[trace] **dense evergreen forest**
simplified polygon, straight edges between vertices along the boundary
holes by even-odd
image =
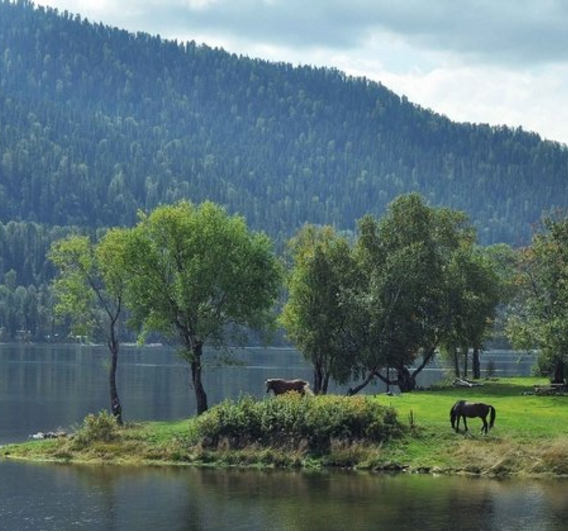
[[[531,226],[549,209],[568,206],[568,148],[519,129],[455,123],[429,110],[423,109],[377,83],[332,69],[274,63],[239,56],[192,42],[181,43],[92,23],[78,15],[37,6],[27,0],[0,0],[0,284],[13,295],[18,287],[41,292],[51,273],[44,257],[50,242],[74,226],[86,230],[135,223],[138,209],[146,210],[184,198],[197,202],[209,199],[245,216],[251,228],[266,230],[280,245],[304,223],[331,224],[342,230],[353,230],[356,220],[369,213],[379,216],[397,195],[418,191],[434,206],[443,205],[468,212],[478,229],[480,242],[521,244],[529,241]],[[0,296],[0,328],[8,322],[2,311],[10,305]],[[10,328],[29,326],[23,317]]]

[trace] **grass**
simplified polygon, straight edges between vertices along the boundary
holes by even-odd
[[[294,445],[288,444],[285,432],[279,444],[263,441],[260,435],[243,441],[219,431],[220,436],[212,439],[211,430],[226,429],[227,418],[243,429],[243,417],[238,415],[245,410],[244,429],[250,414],[259,415],[255,430],[262,424],[263,415],[276,415],[279,408],[267,400],[255,404],[250,398],[233,411],[227,403],[205,423],[203,417],[173,422],[156,422],[132,424],[107,432],[107,419],[102,418],[105,437],[95,417],[85,421],[75,437],[58,440],[35,441],[0,447],[0,456],[22,459],[140,464],[168,464],[210,466],[283,467],[322,467],[331,466],[375,470],[396,470],[496,476],[539,476],[556,477],[568,475],[568,425],[563,420],[568,409],[568,396],[537,396],[529,394],[537,383],[546,383],[542,378],[508,378],[494,381],[486,381],[479,387],[461,388],[439,386],[430,390],[407,393],[397,396],[378,395],[370,400],[384,407],[383,411],[395,411],[402,429],[392,431],[396,435],[373,440],[332,436],[324,447],[313,448],[313,441],[294,435]],[[481,420],[469,419],[469,433],[451,431],[449,411],[454,402],[460,399],[490,403],[497,409],[495,428],[486,436],[480,434]],[[315,397],[313,409],[301,401],[296,405],[314,421],[314,411],[324,415],[334,410],[333,419],[328,415],[328,425],[337,425],[337,416],[367,412],[363,402],[356,406],[347,402],[353,398],[344,398],[347,407],[341,410],[341,400],[336,397]],[[323,430],[327,427],[319,419],[314,425]],[[282,408],[290,416],[293,403]],[[209,443],[200,435],[207,427]]]
[[[408,393],[394,397],[383,395],[377,397],[380,403],[394,407],[401,419],[412,420],[415,427],[412,436],[407,438],[402,446],[393,445],[388,449],[392,458],[407,464],[416,469],[448,471],[492,475],[564,475],[568,473],[568,425],[562,421],[568,408],[568,396],[537,396],[532,394],[533,385],[547,383],[542,378],[508,378],[494,381],[485,381],[482,386],[469,388],[440,387],[427,391]],[[452,405],[459,399],[490,403],[495,407],[497,412],[495,426],[486,437],[480,433],[481,419],[468,419],[469,432],[454,433],[451,429],[448,413]]]
[[[469,388],[441,387],[426,391],[407,393],[394,397],[382,395],[377,398],[382,404],[394,406],[401,419],[409,419],[411,414],[417,425],[427,427],[432,431],[447,431],[449,425],[449,410],[456,401],[462,399],[473,401],[491,403],[496,409],[497,413],[494,430],[490,433],[494,436],[504,436],[516,438],[546,438],[568,435],[568,425],[560,421],[568,407],[568,396],[538,396],[530,394],[535,383],[546,383],[542,378],[508,378],[494,381],[484,381],[482,386]],[[467,423],[472,434],[478,432],[481,426],[480,419],[472,419]]]

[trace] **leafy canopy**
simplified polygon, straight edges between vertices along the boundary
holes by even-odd
[[[265,234],[249,232],[243,217],[229,216],[222,207],[209,202],[196,206],[189,202],[183,201],[176,204],[157,208],[150,215],[143,215],[137,226],[132,229],[125,264],[131,275],[130,292],[133,322],[146,331],[157,331],[171,337],[177,337],[190,352],[197,342],[222,343],[230,324],[255,328],[270,323],[272,315],[271,309],[281,287],[281,266],[273,254],[271,240]]]
[[[103,334],[108,339],[113,334],[116,323],[123,309],[126,286],[126,273],[122,265],[118,260],[125,242],[125,233],[117,228],[107,232],[96,245],[87,236],[71,235],[53,243],[50,250],[49,257],[58,270],[58,274],[53,283],[54,292],[56,296],[55,313],[61,318],[66,317],[71,320],[73,331],[79,335]]]
[[[564,377],[564,368],[568,360],[568,219],[558,214],[546,218],[540,231],[533,236],[531,246],[522,250],[516,281],[519,288],[515,302],[515,311],[508,324],[508,332],[515,348],[538,348],[540,352],[539,364],[543,370],[556,373],[554,378],[560,380]]]
[[[344,293],[353,287],[357,273],[350,246],[346,239],[337,235],[333,228],[305,225],[291,242],[293,265],[288,281],[289,297],[281,315],[280,320],[293,343],[314,366],[315,376],[314,389],[316,393],[325,392],[330,377],[339,382],[344,382],[348,379],[350,371],[346,354],[350,343],[350,330],[346,327],[348,307],[344,302]]]

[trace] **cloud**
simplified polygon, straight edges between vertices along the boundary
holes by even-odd
[[[405,94],[412,101],[458,120],[515,126],[537,131],[545,137],[568,143],[568,115],[563,97],[568,80],[568,3],[564,0],[438,0],[431,2],[419,0],[122,0],[38,0],[44,3],[108,24],[134,31],[143,31],[182,41],[190,40],[224,48],[230,52],[277,61],[335,67],[353,75],[362,75],[381,82],[399,94]]]
[[[515,64],[521,66],[568,61],[568,3],[563,0],[437,0],[433,2],[418,0],[267,0],[124,0],[117,2],[86,0],[51,0],[51,4],[63,7],[73,12],[108,16],[128,29],[146,29],[166,36],[211,34],[235,40],[261,41],[267,45],[277,46],[290,45],[299,49],[357,49],[380,34],[391,35],[421,49],[451,54],[468,61]]]
[[[468,61],[515,64],[519,66],[560,62],[568,59],[568,4],[562,0],[476,0],[465,1],[443,0],[428,3],[423,0],[312,0],[200,0],[124,1],[119,5],[129,26],[144,27],[150,18],[153,25],[158,24],[162,33],[168,35],[202,33],[222,34],[233,39],[259,41],[276,46],[289,45],[302,49],[356,49],[379,34],[389,34],[422,49],[453,54]],[[132,11],[127,6],[136,6]],[[84,1],[76,5],[91,3]]]
[[[377,72],[376,76],[387,86],[399,94],[404,94],[413,102],[447,116],[454,121],[521,127],[526,131],[536,131],[544,138],[558,141],[568,144],[568,132],[565,127],[568,122],[568,108],[565,104],[565,88],[568,83],[568,66],[547,68],[537,73],[504,70],[489,66],[478,65],[472,67],[450,68],[439,68],[426,72],[417,71],[404,74],[395,74],[385,71]]]

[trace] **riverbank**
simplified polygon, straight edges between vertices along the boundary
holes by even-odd
[[[171,465],[311,468],[316,467],[337,467],[373,470],[403,471],[420,473],[465,474],[488,476],[561,477],[568,476],[568,426],[561,421],[568,405],[568,396],[538,396],[531,394],[535,385],[545,383],[543,379],[529,378],[510,378],[485,382],[481,386],[468,388],[442,387],[395,396],[379,395],[369,400],[383,407],[385,412],[396,411],[397,428],[373,440],[363,438],[331,437],[328,444],[314,445],[298,436],[293,444],[287,444],[285,430],[270,443],[253,440],[235,442],[230,436],[214,440],[202,437],[203,417],[172,422],[157,422],[130,424],[117,429],[108,426],[96,416],[91,416],[91,432],[81,434],[81,429],[75,436],[9,445],[0,448],[0,457],[26,460],[149,465]],[[495,426],[486,437],[480,434],[481,420],[473,419],[468,420],[469,432],[453,433],[449,421],[449,409],[458,398],[489,403],[498,411]],[[251,399],[248,404],[248,414],[240,413],[240,421],[245,425],[255,404]],[[329,406],[317,397],[314,402],[322,412],[329,411]],[[359,401],[355,411],[358,415],[366,402]],[[335,421],[342,410],[334,410]],[[356,397],[343,399],[347,405]],[[273,404],[264,400],[259,405]],[[298,402],[299,407],[306,407],[304,402]]]

